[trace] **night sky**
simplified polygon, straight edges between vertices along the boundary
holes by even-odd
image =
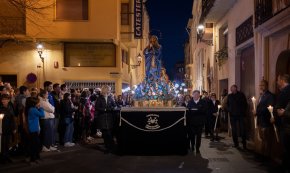
[[[163,61],[168,74],[172,80],[172,75],[171,73],[175,63],[178,61],[184,60],[184,52],[183,45],[186,40],[188,36],[186,29],[187,23],[192,14],[191,15],[193,0],[147,0],[146,5],[150,18],[150,29],[152,34],[159,36],[159,42],[163,48]]]

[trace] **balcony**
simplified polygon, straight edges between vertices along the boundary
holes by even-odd
[[[206,23],[204,22],[211,23],[215,23],[221,19],[235,3],[237,1],[235,0],[202,0],[202,13],[200,19],[200,23]]]
[[[281,1],[279,0],[255,0],[255,27],[257,27],[270,19],[284,10],[290,7],[290,0]]]

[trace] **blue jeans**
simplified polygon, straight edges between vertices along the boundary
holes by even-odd
[[[44,123],[43,128],[45,128],[41,130],[43,130],[43,145],[48,148],[53,145],[54,139],[53,140],[54,136],[54,119],[44,119],[43,122]]]
[[[72,142],[74,128],[72,119],[70,118],[65,118],[65,132],[64,139],[64,143],[71,142]]]

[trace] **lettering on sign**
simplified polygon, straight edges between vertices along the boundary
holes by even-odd
[[[134,35],[135,39],[141,39],[143,35],[143,3],[142,1],[144,0],[135,0],[134,3]]]

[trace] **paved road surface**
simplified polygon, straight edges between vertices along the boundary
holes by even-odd
[[[269,168],[269,164],[261,161],[251,152],[239,150],[231,147],[232,143],[230,139],[225,139],[218,142],[211,142],[203,137],[202,142],[201,154],[190,153],[185,156],[121,156],[110,154],[105,154],[101,151],[97,149],[96,145],[88,145],[86,146],[80,145],[70,148],[60,148],[59,152],[40,153],[43,160],[40,164],[30,165],[24,161],[24,158],[18,157],[11,158],[15,161],[12,164],[0,165],[0,172],[3,173],[52,173],[76,173],[74,172],[87,173],[91,172],[98,173],[256,173],[277,172],[273,168]]]

